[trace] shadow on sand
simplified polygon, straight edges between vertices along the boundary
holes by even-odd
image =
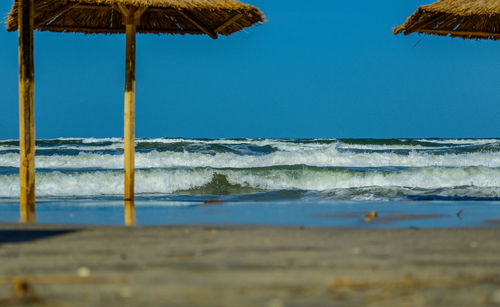
[[[25,230],[19,229],[21,230],[0,230],[0,244],[13,243],[21,243],[25,242],[38,240],[50,237],[64,235],[78,231],[75,229],[53,230],[48,229],[38,230],[29,230],[23,229]]]

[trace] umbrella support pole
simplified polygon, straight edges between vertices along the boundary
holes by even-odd
[[[21,222],[35,222],[35,150],[34,98],[34,55],[33,48],[34,42],[33,38],[34,20],[34,0],[20,0],[18,5],[19,11],[18,18],[19,40],[19,110],[20,128],[19,132],[20,164],[19,172],[20,180],[20,218]]]
[[[125,90],[124,121],[124,186],[124,200],[129,201],[134,201],[134,184],[135,162],[135,80],[135,67],[136,45],[136,24],[127,22],[126,27],[126,67]]]
[[[135,206],[134,201],[124,201],[124,215],[125,225],[128,226],[132,226],[130,227],[136,226],[136,221]]]
[[[124,16],[126,31],[126,48],[125,91],[124,116],[124,201],[134,202],[135,155],[135,75],[136,53],[136,29],[142,15],[146,11],[146,7],[139,8],[133,7],[127,7],[121,4],[117,4],[117,6]]]

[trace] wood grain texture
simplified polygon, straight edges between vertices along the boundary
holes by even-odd
[[[34,0],[22,0],[19,7],[20,11],[18,20],[19,34],[19,102],[20,134],[19,138],[20,154],[20,216],[22,222],[35,222],[35,134],[34,111],[34,54],[33,49],[34,7]]]
[[[124,173],[125,177],[124,184],[124,199],[128,201],[134,201],[134,187],[135,165],[135,67],[136,45],[136,26],[132,19],[128,19],[131,23],[126,23],[126,65],[125,88],[124,122]]]

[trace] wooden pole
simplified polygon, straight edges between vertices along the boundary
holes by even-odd
[[[136,222],[135,205],[133,201],[124,201],[124,205],[125,209],[124,211],[125,223],[126,226],[136,226]]]
[[[124,200],[129,201],[133,201],[134,197],[135,150],[135,67],[136,45],[136,25],[132,10],[130,10],[126,20],[126,63],[125,90],[124,123],[124,192]]]
[[[19,52],[19,101],[20,135],[19,139],[20,153],[20,214],[21,222],[34,222],[36,218],[35,215],[35,135],[34,112],[34,56],[33,52],[34,4],[34,0],[18,0],[18,7]]]

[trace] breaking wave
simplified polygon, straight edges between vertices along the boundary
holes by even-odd
[[[136,143],[136,193],[166,197],[173,195],[231,195],[240,199],[305,199],[386,200],[409,199],[413,200],[440,199],[467,200],[471,199],[500,200],[500,139],[376,139],[245,139],[215,140],[203,139],[159,138],[155,139],[138,139]],[[38,196],[53,197],[121,195],[123,191],[123,141],[118,138],[99,139],[62,138],[37,141],[37,168],[36,187]],[[0,197],[16,198],[19,194],[18,163],[18,142],[14,140],[0,140]]]
[[[500,168],[473,167],[459,168],[428,167],[422,168],[388,169],[379,168],[370,169],[324,168],[312,167],[303,165],[261,168],[233,169],[195,168],[165,169],[140,169],[136,171],[136,192],[140,194],[167,194],[174,193],[197,194],[235,194],[287,190],[327,192],[345,190],[357,194],[351,189],[374,189],[397,190],[405,195],[439,190],[448,193],[444,190],[462,191],[475,191],[474,196],[493,197],[500,197]],[[120,195],[123,191],[123,172],[116,170],[94,170],[90,171],[50,171],[37,173],[37,194],[41,196],[77,196]],[[0,175],[0,197],[15,197],[19,192],[17,173]]]

